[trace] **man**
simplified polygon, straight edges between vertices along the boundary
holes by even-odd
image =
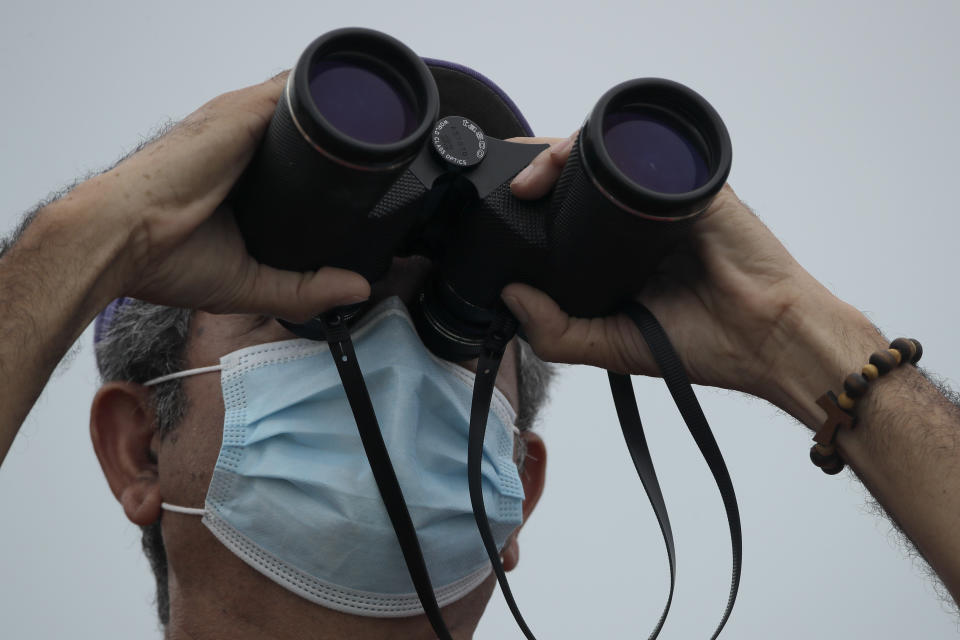
[[[217,589],[218,585],[252,583],[239,593],[258,592],[258,601],[272,593],[284,611],[279,619],[297,621],[292,630],[319,629],[328,637],[416,637],[429,631],[422,616],[390,619],[350,615],[311,605],[309,621],[293,612],[309,603],[255,573],[211,535],[196,516],[166,513],[161,520],[161,501],[177,505],[202,506],[219,452],[224,413],[220,375],[198,375],[185,379],[181,390],[177,379],[150,388],[139,384],[149,379],[218,362],[223,355],[251,346],[296,338],[290,332],[263,315],[215,315],[129,301],[111,310],[110,328],[98,335],[97,360],[106,383],[94,399],[91,424],[95,448],[111,487],[120,500],[129,519],[144,528],[144,545],[158,580],[158,613],[171,638],[194,627],[199,608],[233,612],[232,637],[244,637],[238,627],[250,605],[233,590]],[[531,513],[543,486],[546,456],[542,440],[528,430],[542,401],[551,371],[524,346],[510,344],[498,378],[498,387],[518,413],[516,423],[520,430],[515,451],[525,496],[524,519]],[[388,275],[372,289],[370,316],[388,296],[397,296],[409,305],[430,269],[423,259],[397,260]],[[469,636],[495,584],[492,574],[468,596],[446,607],[444,617],[451,630]],[[516,534],[508,540],[502,554],[506,570],[513,569],[519,556]],[[353,532],[368,554],[384,541]],[[374,366],[362,351],[363,338],[356,338],[361,365]],[[322,472],[324,461],[318,454],[311,462]],[[356,434],[350,415],[344,433]],[[359,467],[368,465],[362,453],[353,462]],[[317,531],[314,540],[321,540],[331,532]],[[469,511],[467,520],[472,534],[475,524]],[[329,355],[322,352],[319,365],[329,360]],[[253,628],[253,636],[262,637],[262,629]],[[392,539],[392,528],[379,531]],[[425,443],[426,456],[434,443]]]
[[[258,265],[248,257],[228,211],[217,208],[251,156],[278,99],[282,82],[275,80],[213,100],[164,137],[40,212],[0,261],[0,289],[12,312],[0,320],[0,364],[8,379],[0,422],[0,456],[5,452],[57,361],[92,318],[114,298],[127,295],[157,304],[202,310],[190,318],[183,367],[204,367],[240,347],[290,338],[276,323],[259,321],[259,316],[302,320],[322,310],[370,298],[369,284],[353,274],[326,267],[313,274],[285,273]],[[888,344],[861,314],[833,296],[802,269],[728,187],[694,228],[689,244],[667,262],[668,269],[645,289],[642,299],[667,328],[694,382],[744,391],[769,400],[815,430],[825,419],[816,399]],[[163,512],[162,502],[198,508],[213,470],[224,418],[216,374],[192,376],[183,382],[186,412],[161,436],[151,388],[128,382],[107,383],[96,398],[92,414],[94,444],[112,488],[132,521],[148,527],[160,520],[169,568],[170,621],[167,637],[433,637],[424,617],[375,618],[346,614],[314,604],[251,569],[212,537],[193,514]],[[916,544],[955,597],[960,595],[960,556],[953,531],[960,512],[956,437],[960,423],[959,411],[912,367],[902,367],[874,383],[857,408],[861,427],[840,432],[837,443],[845,459]],[[589,364],[623,372],[656,375],[656,368],[634,325],[623,317],[587,320],[568,318],[547,296],[524,285],[509,285],[502,297],[523,325],[535,352],[545,360]],[[550,189],[569,153],[571,140],[554,142],[512,185],[517,197],[535,198]],[[490,578],[443,610],[455,637],[470,637],[492,588]],[[544,453],[540,439],[525,434],[524,517],[530,515],[542,486]],[[517,408],[520,394],[508,365],[497,384]],[[505,567],[516,565],[519,538],[513,532],[503,548]],[[411,284],[418,276],[398,265],[398,280]]]

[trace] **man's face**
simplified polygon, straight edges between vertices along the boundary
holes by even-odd
[[[187,400],[187,411],[181,424],[168,436],[156,439],[162,496],[166,502],[187,506],[203,506],[206,491],[220,450],[224,410],[219,374],[207,374],[188,377],[183,382]],[[251,315],[217,315],[197,311],[192,319],[186,354],[186,369],[215,365],[225,354],[254,345],[298,338],[270,317]],[[421,258],[396,259],[388,275],[373,288],[370,303],[374,304],[390,296],[398,296],[410,307],[431,269],[429,261]],[[518,395],[515,343],[511,342],[504,356],[496,384],[516,411],[518,405]],[[475,372],[476,360],[459,364]]]
[[[228,595],[236,600],[221,608],[225,610],[243,610],[243,594],[254,594],[261,606],[293,615],[324,616],[324,624],[338,624],[347,633],[354,633],[359,623],[366,629],[383,627],[389,635],[406,627],[401,637],[418,637],[419,630],[429,628],[423,616],[401,619],[357,619],[315,606],[276,585],[246,565],[215,538],[196,516],[166,513],[163,519],[163,536],[171,575],[171,597],[194,600],[208,596],[212,585],[244,585],[244,590]],[[224,417],[224,408],[219,374],[212,373],[186,377],[183,382],[187,403],[186,413],[179,426],[165,436],[153,435],[151,445],[156,462],[156,484],[163,501],[187,507],[202,507],[220,450]],[[253,345],[291,339],[297,337],[271,318],[251,315],[215,315],[199,312],[193,315],[187,346],[185,367],[189,369],[216,364],[223,355]],[[397,295],[410,307],[430,271],[430,262],[414,258],[395,261],[390,273],[373,288],[370,304]],[[496,582],[492,576],[462,599],[444,608],[447,624],[463,629],[473,629],[490,596]],[[516,344],[511,342],[504,356],[496,384],[516,411],[518,405],[518,390]],[[524,519],[539,495],[543,472],[524,474],[525,491],[535,499],[524,501]],[[504,566],[509,570],[517,561],[517,541],[514,533],[504,549]],[[475,370],[476,361],[459,363],[470,370]],[[536,466],[542,469],[543,452],[538,452]],[[537,478],[534,490],[527,486],[529,477]]]

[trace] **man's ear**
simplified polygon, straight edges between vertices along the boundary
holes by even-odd
[[[523,524],[527,522],[541,496],[544,487],[547,455],[544,441],[535,433],[526,430],[521,436],[526,444],[526,456],[520,476],[524,491],[525,498],[523,502]],[[501,553],[503,567],[505,571],[511,571],[517,564],[519,560],[519,548],[517,537],[522,525],[510,535]]]
[[[90,429],[94,449],[111,490],[122,506],[129,520],[135,524],[145,526],[154,523],[160,516],[162,499],[159,488],[155,447],[159,440],[155,424],[155,417],[150,400],[150,390],[142,385],[128,382],[109,382],[99,389],[91,406]]]

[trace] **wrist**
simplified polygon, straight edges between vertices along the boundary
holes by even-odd
[[[784,314],[781,331],[784,337],[779,352],[768,370],[767,388],[762,396],[815,431],[824,419],[824,412],[815,402],[827,390],[841,391],[844,378],[850,373],[859,371],[871,353],[880,349],[887,349],[887,341],[862,313],[823,289],[806,295]]]

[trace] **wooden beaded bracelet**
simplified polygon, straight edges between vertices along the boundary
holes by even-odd
[[[870,382],[888,373],[903,363],[914,365],[919,361],[923,353],[922,346],[916,339],[898,338],[889,344],[888,350],[874,352],[860,373],[852,373],[843,382],[844,390],[839,397],[829,390],[817,400],[817,404],[827,412],[827,418],[813,439],[815,443],[810,450],[810,460],[825,473],[832,475],[839,473],[844,468],[845,463],[836,448],[835,442],[837,434],[842,427],[853,428],[857,421],[854,411],[857,400],[867,392]]]

